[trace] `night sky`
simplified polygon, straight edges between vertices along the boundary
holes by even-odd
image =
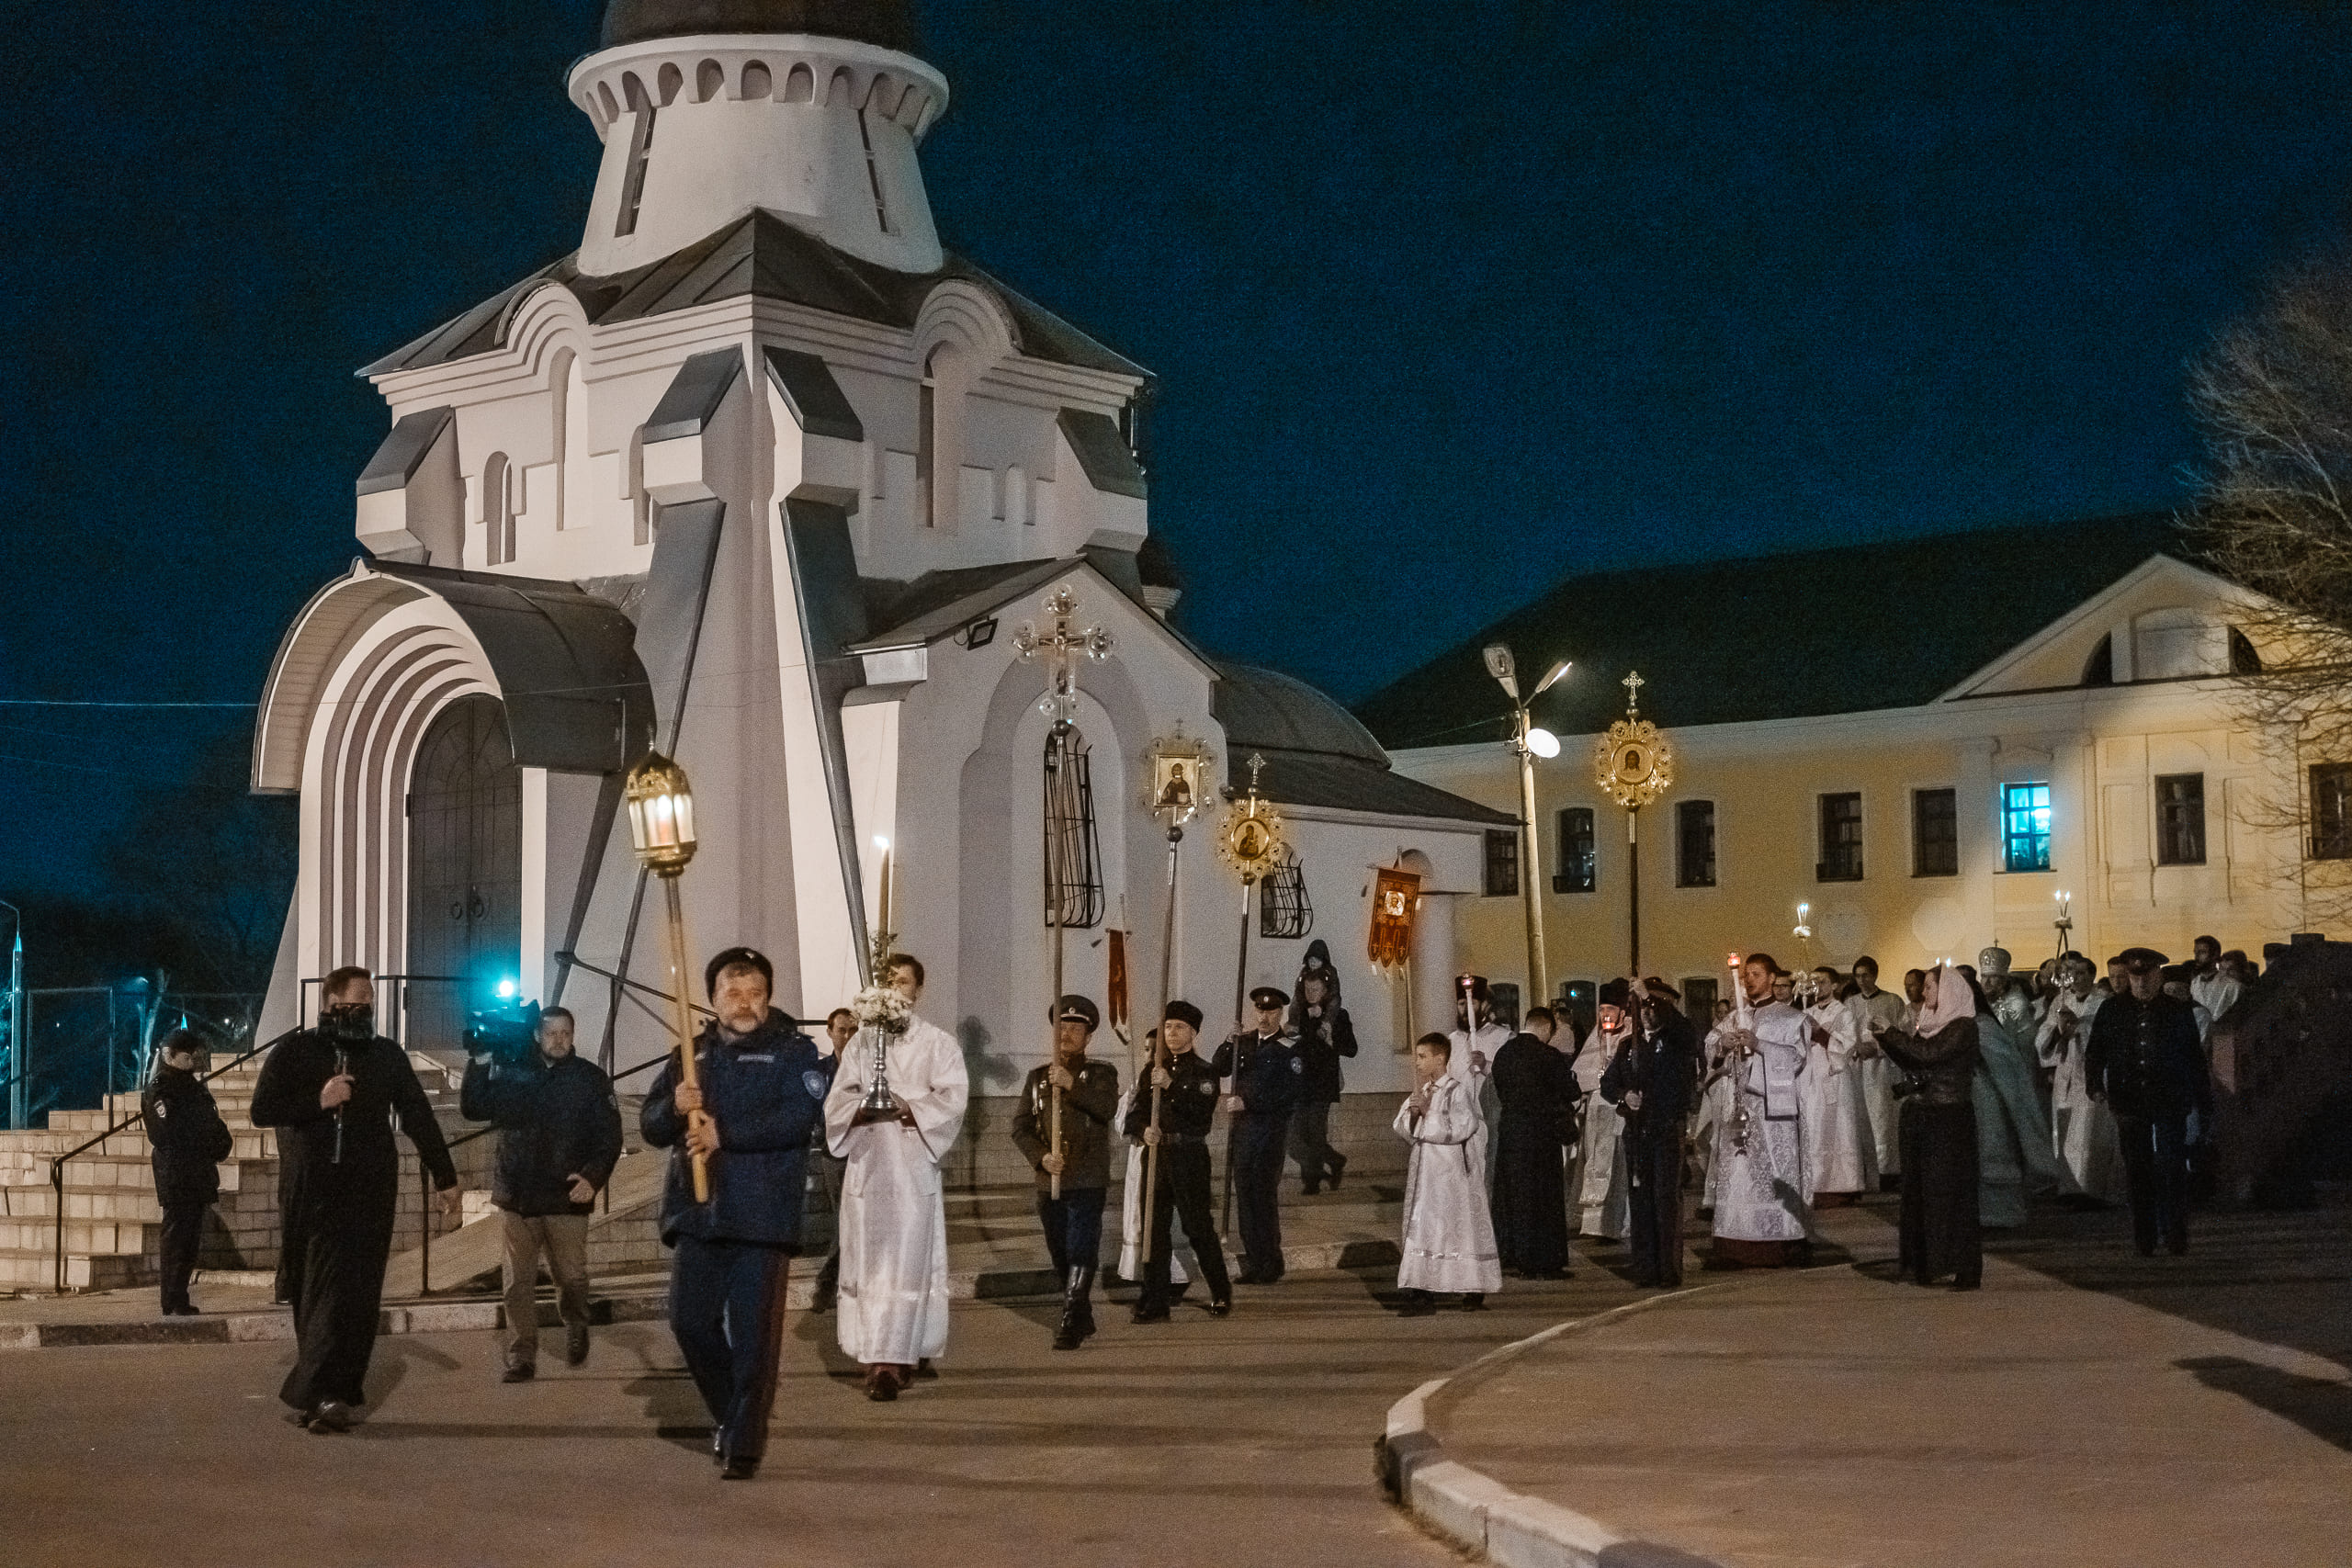
[[[945,240],[1157,371],[1152,515],[1191,579],[1187,624],[1209,646],[1360,696],[1573,570],[2176,505],[2195,446],[2179,400],[2182,362],[2279,266],[2341,236],[2352,183],[2352,20],[2324,5],[1542,4],[929,0],[926,51],[957,95],[923,159]],[[576,244],[595,163],[593,132],[560,93],[565,65],[594,43],[594,0],[394,0],[177,6],[9,6],[0,462],[0,697],[250,702],[285,622],[352,554],[352,479],[385,431],[381,403],[350,371]],[[135,785],[184,779],[196,744],[244,712],[0,707],[0,783],[15,816],[0,844],[0,891],[84,887]]]

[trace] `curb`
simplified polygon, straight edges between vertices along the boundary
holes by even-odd
[[[295,1337],[290,1310],[277,1306],[269,1310],[170,1319],[0,1324],[0,1352],[95,1346],[212,1344],[292,1340]],[[504,1326],[503,1301],[495,1296],[397,1303],[382,1308],[379,1335],[491,1330]],[[967,1271],[947,1276],[947,1293],[951,1300],[996,1300],[1059,1294],[1063,1284],[1050,1267]],[[1363,1238],[1285,1247],[1285,1268],[1305,1270],[1371,1266],[1396,1261],[1400,1255],[1396,1242]],[[667,1292],[595,1297],[592,1303],[595,1324],[666,1320]],[[786,1295],[786,1310],[808,1311],[814,1298],[814,1270],[795,1269]],[[551,1307],[542,1307],[541,1326],[560,1325]],[[267,1283],[273,1275],[254,1275],[256,1282]]]
[[[1705,1560],[1667,1546],[1626,1540],[1596,1520],[1566,1506],[1514,1491],[1447,1456],[1442,1443],[1428,1426],[1427,1406],[1440,1393],[1555,1338],[1674,1301],[1726,1287],[1713,1283],[1651,1296],[1586,1318],[1569,1320],[1487,1353],[1451,1374],[1425,1382],[1389,1407],[1383,1435],[1374,1443],[1375,1476],[1381,1491],[1448,1543],[1509,1568],[1713,1568]]]

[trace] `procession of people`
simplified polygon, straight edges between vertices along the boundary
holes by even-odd
[[[2115,955],[2107,978],[2072,952],[2023,978],[2004,949],[1906,974],[1902,996],[1879,988],[1875,959],[1791,971],[1761,951],[1734,958],[1732,995],[1697,1023],[1663,977],[1608,982],[1581,1040],[1566,998],[1510,1020],[1483,976],[1453,978],[1454,1030],[1420,1035],[1391,1129],[1406,1146],[1394,1311],[1480,1310],[1507,1280],[1563,1280],[1584,1252],[1626,1246],[1622,1272],[1637,1288],[1677,1288],[1684,1278],[1687,1206],[1694,1187],[1710,1269],[1801,1267],[1812,1262],[1820,1211],[1899,1189],[1897,1274],[1918,1284],[1982,1285],[1984,1232],[2024,1224],[2033,1198],[2128,1205],[2138,1251],[2188,1250],[2188,1154],[2214,1114],[2202,1034],[2243,996],[2251,967],[2204,938],[2193,966],[2140,946]],[[950,1326],[944,1160],[964,1132],[971,1084],[959,1042],[920,1012],[926,974],[916,955],[877,948],[875,984],[812,1034],[773,1003],[774,964],[738,946],[710,958],[703,977],[708,1016],[687,1059],[674,1050],[644,1096],[639,1128],[670,1160],[661,1209],[673,1335],[713,1425],[712,1455],[723,1479],[757,1474],[785,1343],[784,1314],[813,1190],[834,1224],[815,1300],[874,1401],[894,1401],[946,1353]],[[1207,1051],[1200,1006],[1170,998],[1124,1094],[1119,1064],[1091,1051],[1103,1010],[1076,991],[1056,998],[1041,1032],[1051,1047],[1021,1085],[1009,1134],[1032,1171],[1042,1241],[1063,1302],[1051,1346],[1077,1351],[1099,1332],[1094,1309],[1115,1168],[1126,1190],[1117,1273],[1136,1288],[1134,1325],[1163,1324],[1195,1278],[1212,1319],[1234,1313],[1234,1285],[1273,1286],[1284,1277],[1282,1186],[1293,1162],[1304,1194],[1340,1186],[1350,1163],[1329,1119],[1359,1042],[1328,946],[1313,944],[1295,986],[1249,990],[1247,1018]],[[279,1130],[289,1170],[286,1274],[297,1327],[297,1360],[280,1393],[294,1420],[316,1432],[345,1432],[358,1417],[390,1232],[397,1123],[453,1209],[458,1179],[431,1107],[399,1046],[375,1032],[371,977],[354,968],[329,976],[319,1024],[274,1052],[254,1091],[253,1121]],[[570,1364],[588,1355],[585,1217],[620,1153],[612,1081],[573,1054],[567,1010],[538,1013],[530,1055],[469,1066],[463,1112],[503,1130],[494,1198],[507,1229],[507,1382],[532,1376],[540,1258],[555,1276]],[[176,1036],[148,1099],[160,1182],[169,1174],[164,1309],[185,1313],[191,1234],[212,1190],[198,1179],[226,1135]],[[1225,1204],[1238,1213],[1238,1271],[1228,1271],[1212,1145],[1226,1126]]]

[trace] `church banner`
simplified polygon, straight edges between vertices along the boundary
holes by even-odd
[[[1396,868],[1376,868],[1374,904],[1367,953],[1375,967],[1385,969],[1403,966],[1409,955],[1413,925],[1419,900],[1419,875]]]

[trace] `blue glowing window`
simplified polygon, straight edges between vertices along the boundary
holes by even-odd
[[[2048,871],[2051,867],[2052,792],[2048,784],[2031,783],[2003,785],[2003,833],[2005,870],[2011,872]]]

